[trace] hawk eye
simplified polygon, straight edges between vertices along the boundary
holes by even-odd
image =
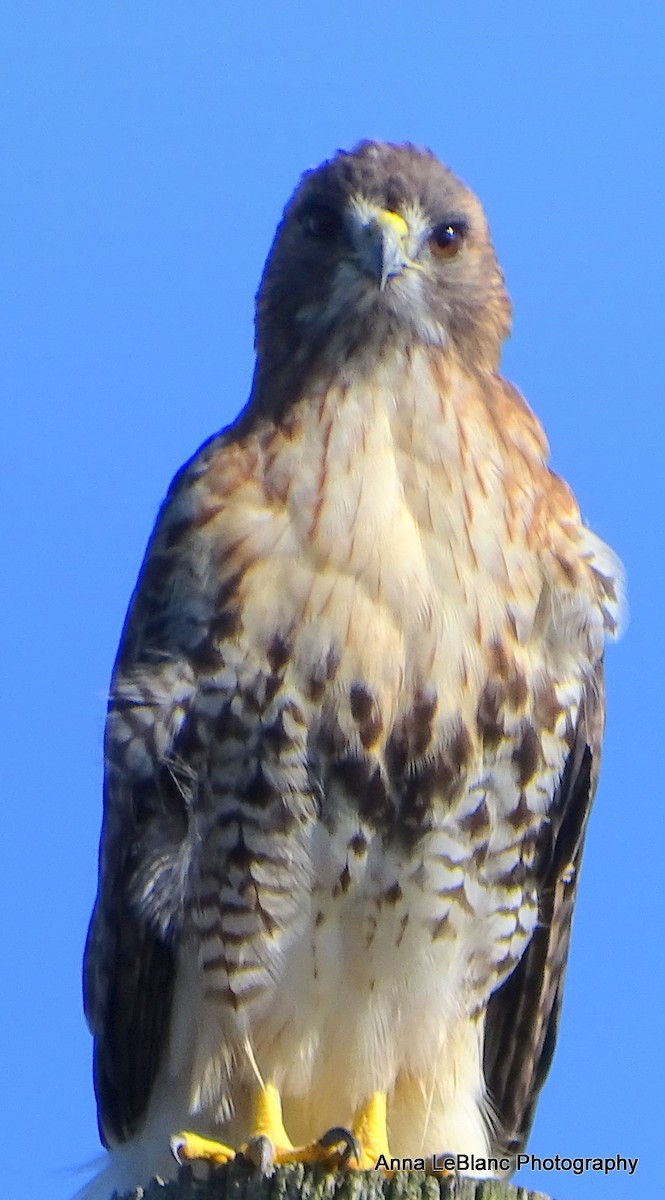
[[[321,203],[316,203],[309,206],[302,215],[302,223],[305,230],[311,237],[321,241],[332,241],[337,237],[342,227],[342,219],[340,214],[336,209]]]
[[[465,226],[460,222],[442,222],[433,229],[430,238],[430,246],[434,256],[440,259],[450,259],[456,256],[462,246],[466,232]]]

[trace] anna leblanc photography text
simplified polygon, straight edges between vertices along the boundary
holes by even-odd
[[[430,1172],[461,1172],[479,1176],[494,1174],[508,1174],[525,1167],[535,1171],[549,1172],[554,1171],[569,1172],[578,1175],[588,1172],[600,1172],[607,1175],[618,1171],[633,1175],[640,1159],[617,1155],[608,1157],[592,1156],[564,1156],[558,1155],[542,1157],[531,1154],[521,1154],[515,1157],[492,1157],[482,1158],[472,1155],[446,1153],[427,1157],[399,1158],[379,1156],[374,1169],[405,1170],[424,1170]]]

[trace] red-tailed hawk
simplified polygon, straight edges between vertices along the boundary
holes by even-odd
[[[524,1145],[556,1038],[573,905],[587,817],[596,783],[603,718],[602,648],[618,625],[620,571],[614,555],[583,523],[569,488],[548,468],[546,437],[521,396],[497,371],[511,308],[479,202],[432,154],[413,147],[364,142],[303,176],[279,226],[258,294],[255,374],[250,400],[235,423],[206,443],[176,477],[160,513],[128,613],[112,681],[106,739],[106,781],[99,889],[86,949],[84,1002],[95,1040],[94,1070],[100,1129],[111,1160],[90,1194],[104,1196],[177,1169],[168,1145],[173,1134],[181,1157],[217,1152],[194,1135],[218,1140],[220,1161],[242,1145],[263,1163],[327,1153],[317,1140],[330,1127],[348,1127],[346,1162],[369,1165],[381,1156],[513,1154]]]

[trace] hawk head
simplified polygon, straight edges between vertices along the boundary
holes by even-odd
[[[431,152],[411,146],[363,141],[350,152],[341,151],[320,167],[305,174],[285,210],[268,257],[257,299],[257,386],[270,375],[272,388],[286,371],[291,387],[318,366],[326,375],[350,365],[354,372],[371,370],[389,345],[405,348],[418,341],[455,354],[474,367],[496,368],[501,344],[510,326],[510,305],[479,200]]]

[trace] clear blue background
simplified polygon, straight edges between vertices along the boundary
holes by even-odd
[[[158,504],[174,471],[207,435],[229,421],[245,401],[252,373],[252,300],[276,221],[301,171],[365,135],[428,144],[481,194],[517,312],[503,364],[546,424],[556,468],[571,482],[592,525],[627,562],[633,620],[622,643],[608,654],[609,717],[602,782],[587,846],[558,1052],[529,1147],[538,1154],[640,1156],[636,1176],[524,1176],[562,1200],[643,1196],[662,1187],[663,783],[662,538],[665,220],[663,163],[665,10],[662,0],[457,0],[353,1],[238,0],[2,1],[0,19],[2,162],[0,188],[2,395],[2,767],[0,1179],[8,1200],[64,1200],[85,1177],[74,1169],[97,1153],[89,1037],[81,1015],[79,963],[95,887],[105,693],[123,616]]]

